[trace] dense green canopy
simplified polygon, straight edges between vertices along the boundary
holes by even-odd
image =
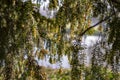
[[[94,28],[104,22],[106,25],[101,32],[104,36],[103,42],[102,40],[101,43],[95,44],[96,48],[93,48],[92,56],[91,73],[89,74],[89,78],[86,74],[86,80],[98,80],[98,78],[101,80],[106,80],[104,76],[100,71],[102,70],[103,65],[99,65],[96,61],[100,61],[95,57],[102,54],[103,56],[99,56],[101,61],[103,61],[107,62],[108,66],[104,67],[107,68],[112,65],[112,70],[114,74],[113,77],[114,79],[118,80],[118,72],[120,61],[120,27],[119,29],[120,23],[120,1],[118,0],[49,0],[50,2],[48,6],[48,10],[52,11],[57,10],[53,18],[46,17],[40,14],[39,8],[44,5],[41,4],[46,2],[46,0],[34,0],[37,2],[35,3],[34,4],[32,0],[1,0],[0,3],[0,61],[1,67],[0,65],[0,70],[4,72],[0,77],[0,79],[4,79],[6,80],[13,79],[11,80],[17,79],[24,80],[28,79],[33,80],[46,80],[46,78],[42,77],[45,75],[41,69],[37,62],[37,61],[33,58],[37,56],[39,59],[43,59],[45,55],[49,55],[50,57],[49,59],[50,63],[53,63],[61,60],[62,55],[67,55],[72,66],[71,75],[71,79],[74,80],[78,80],[83,78],[83,74],[81,73],[85,73],[85,66],[84,64],[80,64],[78,57],[79,57],[78,52],[85,49],[81,46],[81,40],[82,36],[87,34],[89,35],[94,34]],[[100,20],[99,21],[99,22],[92,26],[91,25],[91,19],[94,17]],[[99,48],[104,49],[106,50],[105,54],[100,52]],[[72,42],[74,39],[77,43],[78,44],[73,44]],[[112,46],[108,49],[106,47],[108,46]],[[37,50],[35,51],[34,49],[36,46]],[[97,75],[102,75],[99,77],[95,76]],[[24,56],[27,56],[27,59],[24,58]],[[54,56],[58,55],[58,57],[57,58]],[[109,77],[108,80],[112,80]]]

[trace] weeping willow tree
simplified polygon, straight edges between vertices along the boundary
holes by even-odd
[[[118,23],[120,18],[120,12],[119,14],[120,8],[119,4],[120,4],[119,0],[97,0],[95,1],[93,0],[93,4],[94,8],[93,7],[94,15],[92,16],[97,17],[99,17],[100,23],[104,21],[106,24],[105,30],[103,32],[105,33],[103,38],[104,38],[102,42],[100,44],[94,45],[97,47],[95,48],[94,48],[92,56],[92,69],[91,67],[92,75],[93,75],[95,80],[100,79],[106,79],[102,77],[104,76],[100,77],[96,76],[99,75],[104,75],[100,73],[101,69],[101,68],[95,66],[105,66],[105,67],[107,70],[110,66],[111,68],[113,73],[112,78],[106,78],[110,80],[110,79],[114,79],[116,80],[120,79],[119,75],[120,65],[120,54],[119,39],[118,35],[120,34],[119,32],[119,28],[120,24]],[[104,51],[106,52],[102,52],[101,48],[102,49],[106,49]],[[96,46],[100,45],[99,46],[99,47]],[[95,70],[99,69],[98,70],[98,71]]]
[[[36,55],[39,59],[43,59],[45,55],[49,55],[50,57],[49,59],[50,63],[53,63],[61,60],[62,55],[67,55],[72,66],[71,73],[71,80],[76,80],[83,79],[84,77],[82,73],[84,72],[84,62],[82,63],[79,59],[79,54],[78,54],[83,48],[81,45],[81,39],[83,35],[87,32],[89,33],[87,34],[93,33],[92,28],[95,27],[101,23],[104,22],[108,25],[107,29],[109,30],[103,33],[107,33],[106,39],[108,36],[108,45],[112,44],[112,48],[110,52],[107,54],[106,52],[106,57],[105,59],[108,63],[109,64],[113,66],[112,69],[117,72],[116,68],[115,68],[119,63],[120,58],[119,55],[120,55],[119,50],[120,50],[119,45],[120,45],[119,40],[119,32],[120,34],[119,25],[119,18],[118,13],[120,9],[119,8],[119,1],[117,0],[116,1],[110,0],[56,0],[49,0],[49,4],[47,8],[48,10],[52,11],[57,10],[53,18],[46,17],[41,15],[38,8],[46,1],[42,0],[36,0],[36,3],[32,3],[34,2],[30,0],[22,1],[24,0],[1,0],[0,3],[0,54],[1,74],[0,78],[3,79],[7,80],[11,79],[36,80],[47,80],[46,75],[43,70],[41,66],[39,66],[37,61],[35,59]],[[93,55],[92,60],[92,66],[91,71],[93,71],[94,72],[90,75],[94,75],[87,79],[93,79],[97,80],[98,78],[95,79],[94,76],[96,75],[96,71],[94,69],[98,70],[94,61],[96,61],[96,59]],[[90,27],[91,23],[91,18],[93,17],[98,17],[100,21],[96,24]],[[26,59],[23,57],[27,56],[27,58]],[[36,46],[37,50],[34,50]],[[57,58],[54,56],[58,55]],[[116,80],[118,79],[117,77]]]

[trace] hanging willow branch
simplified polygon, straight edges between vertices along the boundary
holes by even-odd
[[[105,21],[109,19],[114,15],[116,14],[114,13],[113,13],[109,16],[108,16],[95,24],[91,26],[81,33],[80,32],[79,36],[83,36],[86,32],[100,24]]]

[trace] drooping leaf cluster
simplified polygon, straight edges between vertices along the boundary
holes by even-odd
[[[109,43],[112,44],[112,50],[108,53],[106,58],[105,58],[108,62],[109,63],[114,66],[115,63],[119,64],[120,56],[119,58],[120,52],[120,40],[119,36],[120,32],[119,26],[120,26],[119,22],[120,18],[118,15],[120,10],[119,1],[117,0],[63,0],[50,0],[49,7],[48,5],[48,10],[58,10],[52,19],[41,15],[39,11],[38,7],[40,7],[42,2],[47,1],[45,0],[36,0],[38,4],[34,4],[31,0],[22,1],[24,0],[1,0],[0,3],[0,58],[1,68],[4,72],[2,75],[2,79],[17,79],[46,80],[46,76],[44,72],[41,67],[37,64],[38,62],[33,58],[38,57],[38,59],[43,59],[46,55],[50,57],[49,58],[50,63],[53,63],[61,60],[62,55],[67,55],[69,60],[70,62],[71,60],[72,69],[71,74],[72,72],[71,78],[75,80],[79,80],[81,77],[85,69],[84,68],[84,62],[83,65],[79,64],[79,54],[78,56],[79,51],[83,50],[81,46],[78,43],[77,45],[71,42],[74,41],[79,42],[84,34],[81,36],[80,34],[85,30],[90,27],[91,23],[91,19],[92,17],[96,17],[100,20],[104,19],[107,16],[111,16],[109,15],[114,14],[114,16],[107,19],[105,22],[107,25],[108,32],[103,32],[107,34],[108,40]],[[93,63],[92,65],[91,71],[93,71],[92,75],[91,75],[90,79],[93,79],[95,75],[101,75],[101,72],[97,72],[96,70],[100,71],[98,70],[99,66],[97,63],[97,68],[95,63],[93,62],[99,60],[95,57],[97,56],[92,56]],[[96,55],[100,52],[96,51],[92,52]],[[27,58],[26,59],[23,57],[27,56]],[[94,80],[96,80],[100,77],[98,77]],[[102,57],[98,58],[101,60]],[[115,59],[114,61],[114,57],[116,57]],[[18,75],[16,74],[14,73],[18,73]],[[37,48],[37,50],[34,49]],[[100,48],[99,46],[98,49]],[[39,73],[41,74],[36,74]]]
[[[0,25],[0,50],[1,50],[0,54],[1,64],[5,64],[5,68],[3,69],[5,73],[3,74],[5,79],[11,79],[15,78],[17,79],[26,78],[33,75],[34,72],[37,73],[36,70],[33,70],[37,67],[32,65],[34,65],[34,58],[36,55],[41,58],[41,56],[43,56],[48,53],[49,53],[50,57],[50,62],[59,61],[63,53],[64,54],[70,53],[71,49],[71,42],[80,31],[78,29],[84,30],[89,25],[85,24],[89,19],[90,19],[88,14],[90,10],[91,9],[85,10],[90,7],[90,4],[87,4],[87,0],[82,1],[77,0],[73,1],[63,1],[63,3],[61,7],[60,7],[59,6],[55,0],[51,0],[49,5],[50,9],[53,8],[59,7],[60,9],[59,10],[55,16],[57,17],[50,19],[43,16],[36,10],[37,6],[36,4],[33,4],[31,0],[26,1],[18,0],[20,1],[14,0],[9,1],[7,0],[5,1],[1,0],[0,3],[0,20],[1,18]],[[33,54],[34,50],[34,47],[38,47],[35,53],[35,55]],[[14,71],[15,72],[19,73],[19,75],[14,75]],[[56,53],[58,56],[58,58],[55,58]],[[24,58],[24,56],[27,56],[27,59]],[[22,75],[27,75],[23,78]],[[18,67],[14,66],[18,64]],[[27,73],[26,71],[26,67],[28,71]],[[39,79],[38,77],[35,79]],[[71,36],[70,37],[70,38],[67,37]],[[43,45],[47,44],[46,45],[46,46]],[[15,69],[12,68],[16,67],[15,68]],[[84,23],[83,25],[81,24]],[[29,66],[24,66],[27,65]],[[34,71],[33,73],[31,72]]]

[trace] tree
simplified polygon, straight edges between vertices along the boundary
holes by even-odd
[[[6,0],[7,1],[1,0],[0,3],[1,8],[0,9],[1,16],[0,17],[1,21],[0,22],[0,42],[0,56],[1,64],[4,69],[3,70],[3,76],[5,77],[1,78],[6,80],[13,79],[26,79],[28,75],[29,76],[36,75],[32,73],[34,70],[35,72],[40,70],[39,66],[38,69],[36,64],[35,66],[36,63],[33,57],[32,58],[33,48],[35,44],[36,39],[37,41],[37,19],[35,20],[35,12],[33,3],[30,1],[22,2],[24,1],[18,0],[10,0],[12,1]],[[28,58],[26,61],[24,58],[24,57],[26,54]],[[41,79],[40,73],[38,78],[37,76],[34,77],[40,79]],[[36,68],[39,70],[35,70]],[[17,72],[18,74],[18,75],[16,74]],[[33,15],[34,13],[34,17]],[[27,68],[27,72],[26,70]],[[23,75],[25,76],[22,76]]]
[[[34,58],[35,56],[39,56],[41,59],[45,54],[50,55],[50,62],[60,61],[60,59],[62,55],[66,55],[68,56],[72,66],[71,77],[72,80],[79,80],[81,77],[85,69],[84,64],[80,64],[78,56],[79,56],[79,51],[83,49],[81,45],[81,39],[84,34],[85,36],[85,33],[90,31],[94,27],[95,27],[101,23],[104,22],[109,26],[106,28],[110,30],[103,33],[107,34],[106,38],[109,37],[107,42],[109,43],[108,45],[112,44],[112,48],[109,53],[108,55],[106,52],[106,56],[105,60],[113,66],[113,72],[118,72],[116,65],[118,66],[120,58],[119,55],[120,55],[119,51],[120,49],[119,36],[120,32],[119,27],[119,19],[118,15],[120,10],[119,1],[117,0],[73,0],[59,0],[61,1],[55,0],[50,0],[49,6],[48,9],[50,10],[54,10],[58,8],[59,8],[57,12],[53,18],[49,18],[42,16],[36,8],[41,6],[41,4],[42,0],[36,0],[37,4],[33,4],[31,0],[22,1],[24,0],[10,0],[12,1],[6,0],[1,0],[0,3],[0,36],[0,52],[1,70],[3,67],[3,70],[2,79],[8,80],[9,79],[25,79],[30,78],[38,80],[45,80],[43,71],[41,71],[41,67],[39,66]],[[92,17],[98,17],[101,21],[96,24],[90,27]],[[95,66],[94,62],[96,58],[93,56],[92,60],[93,60],[91,71],[95,71],[93,69],[97,69]],[[38,47],[35,53],[34,55],[34,47]],[[54,58],[55,55],[58,55],[58,58]],[[24,58],[24,56],[27,56],[27,59]],[[18,75],[14,73],[18,73],[20,75]],[[45,43],[47,45],[44,47]],[[94,76],[90,78],[93,79]],[[72,60],[71,58],[70,56],[72,56]],[[116,57],[115,59],[114,61],[114,57]],[[39,73],[40,71],[40,74],[36,74]]]

